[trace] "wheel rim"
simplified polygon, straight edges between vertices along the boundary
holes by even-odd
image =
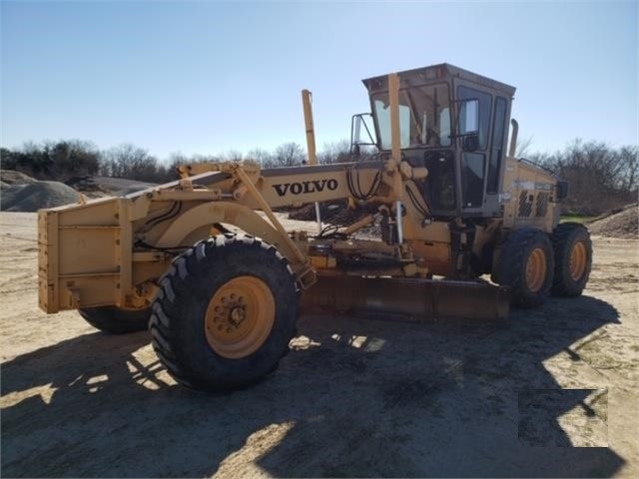
[[[531,252],[526,265],[526,282],[530,291],[534,293],[538,292],[542,287],[546,278],[547,265],[545,253],[541,248],[536,248]]]
[[[571,251],[570,255],[569,264],[570,276],[573,281],[578,281],[583,275],[586,269],[587,257],[586,248],[583,242],[579,241],[574,244]]]
[[[211,348],[219,355],[227,358],[236,359],[245,357],[253,353],[261,347],[271,332],[275,319],[275,302],[272,292],[266,283],[260,279],[252,276],[239,276],[232,279],[219,288],[210,301],[205,314],[205,331],[207,340]]]

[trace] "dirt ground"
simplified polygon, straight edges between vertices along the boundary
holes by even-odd
[[[35,214],[0,213],[0,291],[2,476],[99,476],[108,477],[189,476],[244,477],[284,476],[591,477],[639,477],[639,312],[639,241],[595,237],[595,266],[585,295],[576,299],[551,299],[541,310],[513,311],[506,326],[459,322],[419,324],[344,317],[302,316],[292,352],[282,361],[278,371],[253,388],[223,396],[202,395],[177,386],[158,363],[145,332],[119,338],[95,331],[73,311],[46,317],[37,307]]]

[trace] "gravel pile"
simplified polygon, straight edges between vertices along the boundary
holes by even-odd
[[[11,170],[2,169],[0,172],[0,179],[4,186],[9,185],[18,185],[35,183],[39,181],[23,173],[17,171]]]
[[[587,226],[591,234],[617,238],[639,238],[639,205],[633,205],[626,208],[622,211],[593,222]]]
[[[114,196],[123,196],[145,189],[156,186],[156,184],[121,178],[103,177],[96,176],[92,178],[92,182],[102,191],[104,191]]]
[[[90,176],[85,176],[81,177],[73,177],[64,182],[65,184],[82,193],[90,199],[99,198],[110,196],[110,192],[95,182],[95,178]]]
[[[72,188],[60,182],[46,181],[36,181],[38,182],[28,184],[3,186],[1,190],[0,199],[0,208],[2,211],[19,212],[35,212],[39,209],[60,206],[79,201],[79,193]]]

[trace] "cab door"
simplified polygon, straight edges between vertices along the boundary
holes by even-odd
[[[458,180],[459,201],[461,205],[462,215],[471,216],[500,216],[499,194],[503,168],[505,161],[505,147],[507,136],[507,122],[510,112],[510,100],[490,89],[468,81],[456,79],[454,85],[458,109]]]
[[[476,85],[469,82],[457,80],[455,84],[455,92],[458,108],[458,128],[459,180],[460,203],[463,214],[481,213],[484,202],[484,198],[486,183],[487,161],[490,145],[490,124],[493,100],[491,93]]]

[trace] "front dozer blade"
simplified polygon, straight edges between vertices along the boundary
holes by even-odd
[[[374,312],[377,316],[385,314],[408,316],[411,320],[424,321],[433,321],[448,318],[502,321],[508,318],[510,301],[508,288],[479,282],[442,280],[430,280],[419,278],[401,278],[342,276],[320,276],[316,284],[304,292],[302,298],[302,311],[329,310],[340,312]]]

